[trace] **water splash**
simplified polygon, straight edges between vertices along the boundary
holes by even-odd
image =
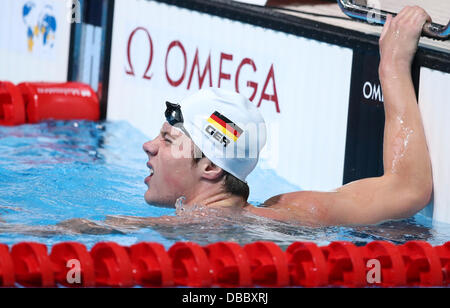
[[[185,211],[184,204],[186,197],[182,196],[178,198],[175,203],[175,209],[176,209],[175,213],[178,215]]]

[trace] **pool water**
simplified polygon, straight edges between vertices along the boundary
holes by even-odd
[[[37,241],[50,246],[61,241],[78,241],[90,248],[98,241],[114,241],[122,245],[131,245],[140,241],[156,241],[168,248],[178,241],[193,241],[203,245],[219,241],[235,241],[241,244],[262,240],[272,241],[284,248],[296,241],[311,241],[323,246],[335,240],[347,240],[361,245],[374,240],[388,240],[398,244],[414,239],[425,240],[434,245],[441,245],[450,239],[450,225],[436,224],[421,214],[405,220],[385,223],[375,226],[343,227],[328,227],[314,228],[287,224],[256,217],[236,218],[213,213],[204,217],[205,209],[199,208],[190,213],[176,212],[174,208],[162,208],[146,204],[143,195],[147,188],[143,181],[148,174],[147,157],[141,146],[149,138],[126,122],[54,121],[44,123],[11,127],[0,127],[0,242],[11,245],[23,241]],[[276,175],[274,170],[264,169],[258,166],[248,179],[251,190],[249,201],[253,204],[259,204],[273,195],[301,189]],[[156,217],[170,215],[167,220],[178,222],[174,224],[157,223],[152,225],[126,228],[110,226],[108,217],[112,216],[121,218],[125,216]],[[66,232],[59,227],[60,223],[75,218],[79,218],[101,227],[102,231],[83,233]]]

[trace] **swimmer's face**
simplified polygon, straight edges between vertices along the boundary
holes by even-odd
[[[150,175],[144,180],[148,188],[145,194],[145,199],[147,203],[161,206],[174,206],[176,199],[182,196],[188,196],[193,190],[195,185],[199,180],[198,174],[196,167],[193,163],[192,150],[193,142],[184,134],[165,122],[162,127],[158,136],[152,140],[145,143],[143,147],[149,158],[147,165],[150,170]]]

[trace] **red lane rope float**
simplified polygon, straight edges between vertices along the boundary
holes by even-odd
[[[228,242],[220,242],[202,247],[196,243],[186,242],[175,243],[167,252],[161,244],[144,242],[126,248],[113,242],[98,243],[89,252],[83,244],[72,242],[65,242],[54,245],[49,256],[45,245],[32,242],[24,242],[16,244],[9,250],[7,245],[0,244],[0,286],[5,287],[18,285],[36,287],[52,287],[60,285],[71,287],[107,286],[112,287],[127,287],[136,285],[157,287],[174,286],[208,287],[212,286],[233,287],[266,286],[270,287],[293,286],[341,286],[352,287],[375,286],[448,286],[450,269],[450,242],[434,247],[424,241],[412,241],[397,246],[389,242],[375,241],[359,248],[350,242],[339,241],[320,248],[315,243],[297,242],[291,244],[284,253],[279,246],[271,242],[255,242],[242,247],[236,243]]]
[[[250,262],[245,251],[239,244],[232,242],[220,242],[208,245],[204,248],[209,259],[211,266],[214,284],[223,287],[248,287],[252,286],[251,269]]]
[[[0,287],[9,287],[14,286],[15,282],[14,264],[10,254],[8,246],[4,244],[0,244]]]
[[[322,249],[327,259],[329,274],[329,284],[331,285],[353,287],[361,287],[366,285],[366,277],[365,272],[366,268],[363,260],[363,256],[361,250],[351,242],[337,241],[330,244]]]
[[[17,85],[21,92],[25,103],[27,123],[36,123],[46,119],[57,119],[61,120],[78,119],[82,119],[95,121],[99,119],[99,101],[96,94],[89,85],[78,82],[52,83],[43,82],[24,82]]]
[[[361,247],[367,272],[366,275],[368,285],[377,285],[386,287],[393,286],[406,286],[406,268],[400,251],[397,246],[389,242],[380,241],[369,242],[366,246]],[[370,283],[369,281],[370,271],[373,265],[375,268],[378,264],[380,267],[380,273],[379,282]]]
[[[0,82],[0,125],[18,125],[26,123],[25,111],[25,107],[21,92],[13,83],[5,81]]]
[[[41,121],[50,119],[61,120],[86,120],[97,121],[100,115],[99,100],[96,94],[89,85],[77,82],[53,83],[55,82],[24,82],[17,85],[7,81],[0,81],[0,125],[18,125],[26,123],[36,123]]]
[[[65,286],[70,287],[78,286],[83,287],[92,287],[96,285],[95,276],[94,263],[90,254],[84,245],[74,242],[65,242],[54,245],[50,254],[50,258],[53,263],[53,267],[55,272],[55,278],[56,282]]]
[[[315,243],[301,242],[295,242],[287,248],[286,252],[288,260],[290,279],[291,285],[298,286],[313,287],[324,286],[328,285],[328,268],[327,261],[321,249]]]
[[[16,281],[20,284],[27,287],[51,287],[55,285],[53,267],[50,259],[47,253],[47,247],[43,244],[31,242],[22,242],[24,243],[19,243],[13,246],[11,250],[11,255],[14,265]]]
[[[248,256],[250,261],[252,278],[254,285],[272,287],[280,287],[289,285],[289,274],[287,258],[285,254],[279,246],[271,242],[262,242],[262,241],[245,245],[244,249]]]
[[[113,242],[103,242],[95,245],[91,250],[91,255],[94,261],[95,274],[96,280],[96,286],[125,287],[133,286],[134,284],[132,272],[132,267],[130,259],[128,255],[127,249]]]
[[[203,248],[198,244],[190,242],[178,242],[171,247],[168,252],[173,264],[174,276],[175,284],[180,286],[203,287],[208,287],[212,285],[213,279],[211,268],[207,255]]]
[[[410,241],[398,247],[401,250],[406,267],[406,274],[407,284],[413,286],[441,286],[443,283],[443,277],[440,259],[436,251],[429,243],[421,241]]]
[[[166,287],[174,285],[174,279],[173,275],[172,262],[168,254],[164,248],[164,246],[158,243],[153,243],[143,242],[131,246],[129,251],[131,263],[132,264],[134,280],[138,285],[154,287]]]
[[[436,250],[439,256],[441,263],[442,272],[443,276],[443,285],[446,286],[450,286],[450,242],[447,242],[447,243],[441,246],[439,246],[435,247]]]

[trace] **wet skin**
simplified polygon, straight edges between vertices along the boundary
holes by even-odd
[[[412,216],[427,205],[431,197],[432,189],[432,181],[431,164],[420,113],[411,77],[411,66],[417,47],[423,25],[432,18],[420,7],[406,7],[394,18],[388,17],[380,38],[380,49],[381,59],[379,67],[379,74],[384,96],[385,118],[384,143],[383,148],[384,176],[364,179],[350,183],[331,192],[295,192],[276,196],[266,201],[270,209],[252,209],[254,213],[282,220],[292,219],[326,225],[346,225],[373,224],[388,220],[400,219]]]
[[[202,158],[198,164],[193,164],[192,143],[188,137],[167,123],[164,124],[158,137],[144,144],[144,150],[148,156],[148,167],[153,169],[153,175],[144,179],[148,187],[144,199],[151,204],[172,207],[180,196],[186,196],[185,206],[198,205],[223,211],[234,211],[243,215],[254,215],[280,221],[312,226],[377,224],[383,221],[401,219],[412,216],[427,205],[431,197],[432,189],[431,164],[420,113],[411,77],[411,64],[416,51],[422,28],[426,21],[431,21],[429,15],[420,7],[406,7],[394,18],[388,17],[380,38],[380,49],[381,59],[379,67],[379,74],[384,96],[385,118],[383,157],[385,171],[382,176],[355,181],[329,192],[301,191],[277,195],[265,201],[263,207],[254,207],[241,198],[227,193],[222,184],[222,170],[213,164],[206,158]],[[132,228],[156,224],[177,224],[182,222],[174,216],[149,218],[135,217],[109,217],[106,222],[107,226],[98,224],[98,228],[105,228],[110,231],[120,227]],[[82,223],[92,223],[86,220],[74,219],[58,224],[65,230],[83,230]],[[88,229],[101,231],[91,224]]]

